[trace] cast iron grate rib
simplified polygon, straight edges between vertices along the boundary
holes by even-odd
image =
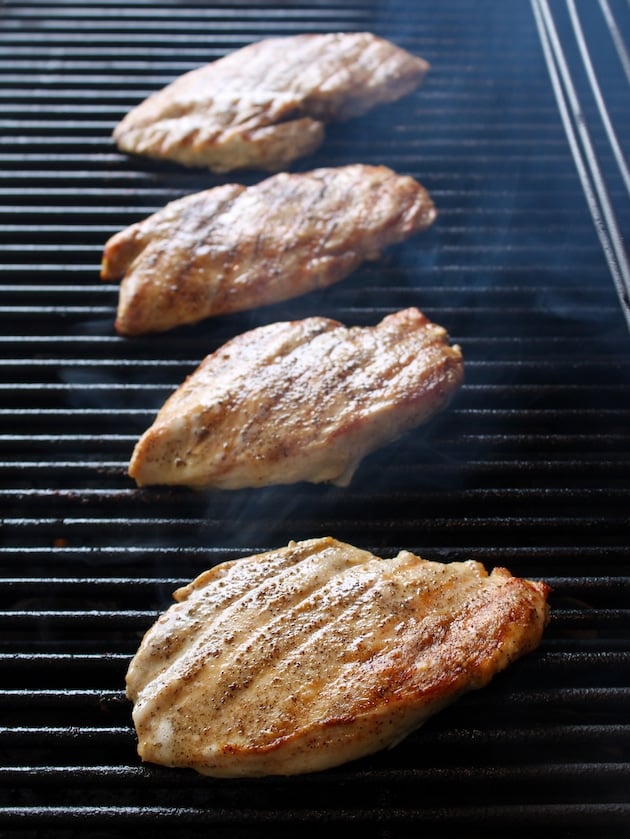
[[[431,4],[337,2],[204,4],[166,0],[50,4],[6,1],[0,21],[0,358],[0,504],[2,509],[0,647],[0,834],[9,837],[111,836],[157,828],[165,836],[281,836],[339,826],[378,836],[436,835],[453,826],[472,836],[532,835],[625,836],[630,828],[629,768],[630,550],[630,356],[621,236],[630,222],[623,162],[630,112],[627,95],[630,12],[621,0],[516,4],[452,0]],[[551,583],[553,618],[540,650],[501,675],[486,690],[463,698],[391,751],[308,778],[219,781],[139,763],[124,687],[125,669],[143,634],[178,586],[214,563],[324,533],[345,539],[387,557],[404,548],[444,562],[470,558]],[[431,231],[392,250],[336,287],[289,303],[173,331],[168,337],[123,340],[112,330],[118,289],[97,279],[102,247],[108,236],[176,197],[228,179],[118,154],[110,130],[130,107],[177,75],[264,36],[336,29],[370,29],[427,58],[433,66],[425,86],[405,100],[329,130],[321,151],[295,168],[363,162],[385,163],[424,182],[441,212]],[[200,495],[165,488],[137,491],[125,474],[130,451],[164,399],[202,357],[238,332],[272,320],[323,314],[351,323],[372,323],[406,305],[417,305],[461,343],[467,364],[467,382],[446,414],[367,459],[348,489],[308,486]],[[588,200],[593,167],[576,159],[569,86],[574,86],[605,190],[593,194],[614,209],[614,218]],[[243,173],[239,180],[252,184],[261,173]]]

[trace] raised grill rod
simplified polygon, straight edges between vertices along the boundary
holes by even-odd
[[[627,324],[630,329],[630,261],[603,172],[587,124],[586,116],[575,86],[569,65],[548,0],[531,0],[535,19],[552,85],[568,141],[578,172],[587,203],[619,296]],[[606,107],[590,56],[574,0],[565,0],[581,58],[595,98],[608,142],[622,175],[626,188],[630,193],[630,173]],[[612,20],[609,7],[607,21]],[[615,42],[619,47],[619,38]]]

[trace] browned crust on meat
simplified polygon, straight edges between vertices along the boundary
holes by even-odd
[[[399,175],[385,166],[352,165],[297,174],[280,173],[248,188],[235,184],[224,185],[175,200],[158,212],[111,237],[104,247],[101,271],[102,280],[110,281],[122,278],[115,327],[120,334],[129,335],[163,331],[211,317],[278,302],[340,282],[366,259],[376,259],[382,250],[428,228],[438,214],[426,189],[411,177]]]
[[[498,672],[539,645],[548,619],[547,584],[514,577],[503,567],[488,573],[478,561],[446,564],[427,561],[407,551],[388,561],[328,537],[290,544],[284,548],[217,566],[174,594],[177,601],[147,633],[127,675],[127,696],[132,700],[142,759],[192,768],[204,773],[223,777],[315,771],[350,760],[394,744],[464,692],[484,687]]]
[[[188,166],[203,166],[219,172],[252,167],[275,171],[288,166],[295,159],[316,150],[323,140],[325,122],[359,115],[379,104],[395,101],[420,85],[429,68],[426,61],[373,34],[357,33],[305,34],[290,37],[266,39],[251,44],[203,67],[188,72],[138,105],[116,126],[113,136],[119,148],[125,152],[172,160]]]
[[[387,316],[376,327],[346,327],[332,319],[316,318],[270,324],[239,335],[208,356],[165,403],[155,421],[135,446],[128,472],[139,486],[158,484],[184,485],[198,489],[214,487],[229,489],[306,481],[347,484],[365,455],[411,429],[420,425],[446,407],[463,381],[464,367],[460,347],[450,345],[446,330],[412,307]]]

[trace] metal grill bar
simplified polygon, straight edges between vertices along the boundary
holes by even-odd
[[[549,72],[567,136],[581,180],[587,202],[611,272],[621,300],[626,318],[630,326],[630,260],[604,177],[578,96],[547,0],[532,0],[534,10]],[[573,27],[609,142],[627,188],[630,189],[630,176],[626,162],[608,113],[590,58],[575,5],[571,0],[567,0],[567,6]]]
[[[499,4],[485,0],[445,0],[439,4],[332,2],[203,4],[170,0],[130,0],[126,3],[7,1],[0,25],[0,267],[0,506],[2,510],[0,644],[0,832],[11,839],[66,838],[93,832],[104,838],[156,827],[165,836],[291,836],[333,825],[359,828],[369,836],[440,835],[450,826],[490,838],[554,831],[570,837],[624,837],[628,828],[630,606],[628,569],[630,509],[630,344],[623,310],[585,198],[540,45],[564,86],[546,11],[552,20],[620,230],[628,226],[627,191],[607,119],[623,152],[630,112],[627,99],[628,9],[618,2]],[[540,649],[436,717],[393,750],[315,776],[223,781],[139,763],[125,686],[125,670],[145,631],[179,587],[208,567],[299,538],[331,534],[389,558],[404,548],[441,561],[473,559],[551,584],[553,618]],[[393,248],[334,288],[276,307],[212,321],[163,336],[124,340],[112,330],[118,287],[98,280],[101,251],[107,237],[179,196],[226,180],[203,172],[120,155],[110,139],[114,124],[139,100],[183,72],[267,35],[368,28],[428,58],[433,67],[423,88],[403,101],[329,130],[322,150],[299,166],[383,162],[426,183],[439,209],[438,223],[422,237]],[[406,305],[416,305],[446,327],[465,352],[467,379],[452,407],[435,422],[367,459],[350,488],[304,486],[200,495],[173,489],[137,490],[125,473],[131,449],[161,403],[206,354],[240,331],[274,320],[322,313],[352,324],[372,323]],[[589,21],[598,21],[610,54],[602,58]],[[261,174],[247,172],[237,179],[254,184]],[[598,78],[589,84],[588,61]]]

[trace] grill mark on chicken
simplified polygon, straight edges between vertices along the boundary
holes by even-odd
[[[128,472],[138,485],[173,484],[202,489],[213,487],[231,489],[301,481],[347,484],[364,455],[424,422],[447,406],[463,379],[463,361],[459,347],[449,345],[447,332],[413,308],[389,315],[375,327],[348,327],[323,317],[271,324],[240,335],[206,358],[163,405],[154,422],[135,445]]]
[[[347,649],[347,627],[352,626],[374,599],[382,596],[379,586],[388,584],[381,581],[380,560],[375,560],[371,569],[366,562],[357,570],[345,567],[338,570],[315,589],[303,592],[298,604],[285,604],[278,599],[281,608],[288,605],[292,615],[291,634],[277,632],[284,618],[282,613],[251,636],[251,649],[260,644],[264,645],[262,654],[250,662],[242,683],[231,683],[232,700],[237,689],[239,702],[254,707],[259,701],[259,696],[273,691],[273,682],[278,678],[272,665],[281,665],[287,671],[294,670],[296,681],[304,685],[286,698],[293,706],[298,700],[305,709],[318,692],[321,679],[317,659],[326,647],[334,646],[334,653],[340,665],[341,676],[327,684],[340,698],[339,707],[332,706],[329,721],[337,723],[349,719],[347,715],[347,703],[343,697],[344,683],[343,666],[346,661],[360,661],[363,666],[370,669],[370,679],[374,681],[369,692],[365,689],[360,705],[371,706],[377,696],[382,699],[394,692],[387,678],[388,662],[379,666],[378,658],[379,646],[366,638],[362,639],[363,649]],[[221,695],[234,671],[229,664],[215,684],[216,692]],[[392,625],[400,621],[400,611],[385,618],[379,629],[388,633],[392,631]],[[396,682],[396,690],[409,681],[411,674],[403,674],[401,680],[399,672]],[[335,614],[331,617],[327,604],[330,598],[334,589]],[[274,732],[275,740],[281,739],[281,734]],[[274,638],[274,644],[269,644],[269,634]],[[286,728],[291,725],[287,719]]]
[[[212,602],[209,598],[199,600],[195,608],[194,618],[199,624],[213,621],[219,613],[224,611],[243,598],[245,594],[264,582],[271,575],[279,575],[305,555],[305,550],[297,546],[295,550],[277,553],[268,556],[268,561],[257,568],[246,568],[237,561],[227,562],[200,575],[190,584],[177,590],[174,596],[179,601],[186,599],[197,589],[209,582],[217,596]],[[185,653],[194,642],[195,638],[190,632],[188,622],[171,620],[172,614],[167,613],[159,618],[158,624],[163,631],[160,636],[160,640],[150,652],[143,669],[145,677],[152,680],[165,671],[162,656],[170,657]],[[222,643],[232,644],[235,640],[227,625],[222,625],[225,630]]]
[[[222,672],[229,670],[231,682],[237,669],[241,681],[248,672],[244,665],[231,670],[230,659],[234,665],[244,652],[259,648],[263,656],[268,655],[270,631],[281,626],[285,619],[286,609],[293,608],[320,584],[322,576],[335,571],[340,559],[334,551],[324,551],[315,554],[310,551],[291,555],[279,568],[269,569],[263,578],[258,578],[228,605],[222,605],[222,597],[217,605],[212,620],[207,612],[203,614],[203,621],[195,611],[194,618],[200,628],[194,643],[167,668],[153,680],[152,699],[161,702],[173,697],[173,690],[179,691],[182,685],[193,678],[204,666],[220,685]],[[258,635],[254,627],[262,620],[265,628]],[[138,703],[136,715],[142,715],[142,703]],[[180,600],[185,597],[180,590],[175,596]],[[157,644],[153,655],[162,655]],[[213,664],[220,651],[224,657]],[[239,625],[238,632],[230,628]]]
[[[550,589],[543,583],[517,578],[501,567],[488,574],[480,563],[471,561],[446,564],[424,560],[405,550],[389,561],[330,538],[308,540],[215,567],[175,593],[176,602],[147,633],[127,672],[127,696],[133,702],[139,752],[143,759],[174,766],[188,766],[210,775],[239,776],[315,771],[342,763],[393,744],[464,692],[484,686],[499,671],[538,646],[548,618],[546,598]],[[179,643],[168,643],[175,628]],[[226,584],[233,597],[224,602]],[[193,639],[182,645],[186,632]]]
[[[114,129],[113,137],[121,151],[175,161],[183,165],[207,167],[216,172],[253,167],[274,171],[288,167],[296,158],[314,152],[323,141],[326,123],[363,114],[375,106],[394,101],[411,92],[420,85],[430,66],[426,61],[373,34],[365,33],[306,34],[258,41],[181,76],[131,110]]]
[[[163,274],[160,269],[160,263],[168,262],[173,244],[173,231],[177,231],[178,255],[189,254],[193,257],[198,257],[197,249],[200,238],[210,239],[218,220],[229,211],[230,207],[245,189],[242,185],[228,183],[203,193],[203,212],[200,212],[200,202],[179,199],[168,204],[160,211],[111,238],[104,251],[101,272],[104,279],[113,279],[123,276],[129,269],[141,264],[144,283],[157,285]],[[177,272],[169,272],[160,286],[164,307],[177,305],[179,285]],[[147,302],[140,290],[138,305],[144,307]],[[148,317],[151,317],[152,306],[148,306]],[[141,318],[147,316],[140,313],[135,318]]]
[[[115,327],[120,334],[129,335],[163,331],[212,317],[286,300],[339,282],[367,259],[376,259],[382,250],[428,228],[438,215],[428,192],[416,181],[382,166],[353,165],[290,175],[284,172],[248,188],[231,183],[175,200],[151,216],[110,237],[103,250],[101,279],[111,281],[122,278]]]

